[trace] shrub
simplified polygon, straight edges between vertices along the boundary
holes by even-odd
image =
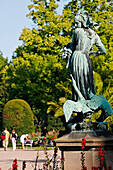
[[[32,133],[34,130],[34,123],[33,114],[29,105],[27,102],[21,99],[13,99],[6,103],[5,107],[4,105],[3,114],[3,125],[4,129],[6,126],[10,132],[11,132],[14,127],[15,131],[19,134],[17,135],[20,136],[24,133]]]
[[[65,130],[64,124],[63,123],[60,117],[53,117],[52,115],[48,115],[48,131],[54,130],[53,129],[57,131],[61,130]]]

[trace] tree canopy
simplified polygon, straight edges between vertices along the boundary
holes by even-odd
[[[4,72],[3,72],[1,81],[2,87],[5,82],[5,92],[7,92],[7,101],[15,98],[16,99],[20,98],[28,102],[34,112],[34,114],[38,119],[42,120],[42,115],[46,114],[48,106],[47,103],[52,101],[54,103],[58,103],[60,98],[63,97],[71,99],[71,82],[69,76],[69,70],[65,68],[66,64],[66,61],[61,59],[61,55],[60,50],[67,44],[71,41],[73,32],[75,28],[74,25],[74,17],[78,10],[84,9],[90,14],[93,20],[99,24],[99,28],[96,31],[100,37],[107,50],[107,54],[99,56],[95,58],[92,55],[93,66],[95,73],[95,80],[97,89],[97,93],[103,95],[110,100],[111,104],[113,105],[111,97],[113,93],[113,32],[113,14],[112,10],[113,2],[110,1],[100,0],[98,2],[94,0],[73,0],[66,4],[61,15],[56,11],[58,6],[57,1],[53,0],[31,0],[31,4],[28,6],[29,10],[29,14],[27,14],[27,17],[32,20],[35,25],[32,29],[24,28],[21,35],[19,39],[24,43],[16,49],[14,54],[12,57],[12,62],[6,67],[4,67]],[[99,91],[99,85],[102,88]]]

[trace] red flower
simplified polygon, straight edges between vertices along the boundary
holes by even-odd
[[[83,170],[87,170],[87,168],[88,167],[84,166]]]
[[[81,146],[82,151],[83,150],[83,146]]]
[[[64,161],[65,161],[65,158],[62,158],[59,160]]]
[[[18,165],[17,164],[17,159],[15,157],[15,161],[14,159],[12,166],[12,170],[17,170]]]
[[[92,170],[99,170],[99,168],[97,167],[92,167]]]
[[[100,167],[103,168],[104,166],[104,154],[105,150],[104,149],[104,145],[102,144],[98,149],[98,156],[100,160]]]
[[[55,139],[51,138],[51,142],[52,141]]]
[[[50,140],[52,141],[56,139],[57,138],[51,138]]]
[[[46,137],[44,137],[43,140],[46,140]]]
[[[43,168],[45,168],[45,164],[43,164]]]
[[[83,150],[84,149],[86,145],[86,141],[84,137],[82,140],[82,141],[81,145],[82,143],[81,149]]]

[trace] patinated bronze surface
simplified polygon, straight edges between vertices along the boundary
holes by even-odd
[[[63,50],[62,58],[67,58],[67,66],[66,66],[70,71],[70,75],[72,79],[72,100],[67,100],[63,107],[66,120],[66,122],[68,122],[73,112],[80,113],[84,114],[83,115],[83,122],[88,115],[91,119],[91,114],[95,112],[100,109],[104,112],[102,112],[101,121],[105,120],[106,117],[112,115],[113,111],[111,107],[106,98],[100,95],[96,95],[93,76],[92,62],[91,61],[90,56],[92,53],[95,57],[96,56],[107,53],[106,52],[106,50],[104,46],[96,32],[91,29],[96,26],[98,25],[94,22],[92,20],[88,13],[85,11],[81,11],[76,14],[75,19],[75,28],[76,26],[74,33],[73,32],[72,42],[68,44],[67,45]],[[98,48],[99,49],[97,51],[93,51],[93,47],[95,44]]]

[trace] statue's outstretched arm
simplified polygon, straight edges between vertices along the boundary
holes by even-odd
[[[101,54],[106,54],[106,50],[103,44],[100,39],[100,38],[96,33],[95,37],[96,35],[95,40],[95,45],[98,47],[98,51],[93,51],[88,54],[93,54],[94,56],[103,55]]]

